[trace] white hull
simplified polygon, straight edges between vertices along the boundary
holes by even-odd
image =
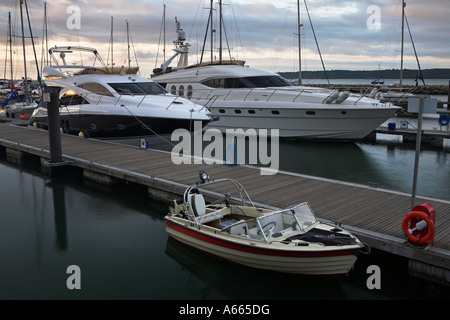
[[[258,107],[257,103],[241,105],[237,105],[232,102],[216,102],[210,109],[214,115],[220,116],[219,120],[210,123],[206,128],[217,128],[223,132],[227,129],[232,129],[241,128],[245,130],[252,129],[258,130],[263,129],[279,129],[279,137],[292,138],[321,139],[342,139],[355,140],[363,138],[369,134],[389,118],[395,115],[396,109],[388,108],[377,108],[369,109],[353,108],[346,106],[327,108],[327,104],[320,108],[294,107],[283,108],[282,104],[271,104],[271,107],[263,107],[261,102]],[[235,114],[235,110],[240,110],[239,114]],[[253,110],[254,113],[250,114],[248,110]],[[276,110],[276,114],[271,113]]]
[[[243,241],[232,236],[221,235],[219,236],[207,230],[209,227],[202,226],[200,230],[193,226],[172,227],[171,223],[166,221],[166,230],[169,236],[185,244],[212,255],[232,262],[254,268],[269,270],[286,273],[325,276],[339,276],[346,275],[350,270],[358,257],[351,252],[359,249],[362,247],[355,245],[351,247],[343,248],[336,247],[334,250],[329,248],[321,250],[317,248],[300,251],[297,246],[292,246],[288,247],[284,244],[280,244],[278,247],[272,243],[270,245],[249,240]]]
[[[281,81],[278,76],[264,71],[237,65],[214,65],[175,71],[171,73],[155,76],[154,81],[159,83],[174,94],[186,97],[193,102],[207,107],[220,120],[209,123],[208,128],[216,128],[222,131],[229,129],[279,129],[279,137],[292,138],[346,140],[357,140],[366,136],[388,119],[395,115],[400,108],[388,103],[381,103],[377,100],[337,91],[307,87],[282,85],[275,87],[220,87],[226,82],[238,81],[242,80],[246,83],[259,80],[261,85],[265,84],[264,79],[268,79]],[[225,79],[223,84],[220,79]]]

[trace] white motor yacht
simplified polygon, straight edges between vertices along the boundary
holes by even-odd
[[[343,91],[294,85],[277,74],[246,66],[243,61],[220,61],[187,65],[189,44],[184,42],[184,32],[177,26],[178,36],[174,55],[154,71],[152,79],[172,93],[205,106],[216,116],[221,117],[207,126],[217,128],[224,132],[229,128],[256,129],[279,129],[279,137],[292,138],[347,140],[357,140],[363,138],[388,119],[396,114],[401,108],[388,103],[381,103],[377,100]],[[169,67],[170,62],[179,54],[178,67]]]
[[[196,104],[186,99],[172,95],[159,85],[153,81],[140,76],[136,73],[139,68],[110,68],[105,65],[95,49],[80,47],[55,47],[49,51],[56,62],[55,54],[59,54],[64,63],[44,68],[45,85],[60,87],[60,113],[61,127],[64,132],[77,134],[81,132],[90,137],[130,137],[172,133],[176,128],[192,129],[195,120],[201,122],[204,127],[212,118],[211,114],[205,107]],[[95,61],[101,61],[102,67],[89,67],[66,63],[66,54],[76,51],[90,52],[95,55]],[[46,129],[48,128],[47,110],[45,103],[41,103],[32,116],[31,121],[32,125]]]

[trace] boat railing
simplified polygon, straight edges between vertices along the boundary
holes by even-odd
[[[278,93],[283,96],[286,102],[297,102],[299,98],[303,96],[303,95],[307,90],[303,89],[294,92],[297,93],[291,97],[287,93],[292,93],[292,90],[278,89],[271,89],[251,88],[245,88],[243,89],[219,89],[220,91],[212,89],[194,89],[192,95],[191,100],[195,99],[196,102],[198,102],[206,100],[209,105],[213,105],[215,101],[220,100],[218,99],[225,101],[230,100],[234,100],[240,96],[242,101],[255,101],[255,100],[267,102],[271,101]]]
[[[84,99],[88,103],[98,105],[102,102],[106,102],[115,106],[118,105],[125,108],[125,104],[119,104],[123,98],[130,95],[118,95],[118,97],[113,96],[110,92],[90,92],[86,90],[78,90],[72,94],[69,95],[73,96],[67,101],[69,103],[66,105],[75,105],[79,103],[73,103],[76,97],[80,97]],[[143,97],[138,101],[127,101],[127,104],[131,105],[134,107],[139,108],[146,98],[153,96],[152,94],[147,94],[143,95],[138,95]],[[167,105],[166,110],[170,108],[172,105],[177,103],[178,96],[173,96],[173,100]]]
[[[376,88],[372,88],[370,87],[362,93],[360,94],[359,98],[355,100],[354,105],[355,105],[362,99],[366,97],[374,99],[377,92],[374,93],[372,98],[372,94],[373,90],[378,89]]]
[[[203,200],[200,201],[200,207],[206,206],[204,202],[204,196],[210,197],[216,199],[222,198],[226,202],[232,201],[236,203],[239,203],[244,206],[251,206],[256,208],[253,202],[244,187],[237,181],[233,179],[218,179],[202,184],[198,184],[192,185],[186,189],[183,195],[183,202],[185,211],[189,221],[194,224],[195,224],[198,229],[201,223],[205,223],[205,217],[201,217],[206,213],[199,213],[198,208],[195,208],[197,202],[194,196],[195,196]],[[228,182],[235,186],[235,192],[237,191],[237,196],[233,196],[229,193],[224,194],[218,191],[209,190],[206,186],[213,184],[223,183],[224,182]],[[200,212],[204,210],[200,208]],[[212,202],[217,204],[217,201]]]

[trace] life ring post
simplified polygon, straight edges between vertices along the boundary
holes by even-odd
[[[444,126],[448,126],[450,122],[450,119],[448,115],[444,113],[439,117],[438,123],[439,122],[440,127]]]
[[[407,214],[404,218],[402,224],[402,228],[405,235],[408,239],[408,241],[411,245],[423,247],[430,246],[434,244],[436,213],[434,208],[430,203],[425,203],[414,207],[412,211]]]

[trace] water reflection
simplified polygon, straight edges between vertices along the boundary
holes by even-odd
[[[54,215],[55,226],[56,240],[56,245],[59,250],[66,251],[68,243],[67,236],[66,206],[65,205],[65,187],[62,181],[57,181],[48,184],[52,190],[53,199]]]
[[[252,269],[229,263],[206,255],[167,237],[164,227],[163,218],[168,209],[166,204],[149,199],[145,188],[130,184],[118,185],[106,193],[95,188],[92,184],[86,185],[79,173],[65,175],[62,181],[53,181],[47,176],[41,174],[39,162],[18,166],[9,164],[0,157],[0,174],[3,178],[0,187],[0,202],[6,204],[0,215],[0,259],[2,259],[0,277],[0,299],[244,299],[332,299],[385,298],[385,285],[380,292],[369,292],[365,285],[367,277],[366,270],[369,264],[383,265],[383,278],[390,282],[392,288],[387,297],[405,297],[405,291],[412,292],[417,288],[405,281],[399,284],[395,276],[388,276],[393,259],[388,259],[384,265],[371,255],[364,259],[359,258],[355,267],[344,280],[336,281],[284,274]],[[74,264],[81,268],[82,289],[77,292],[66,289],[67,267]],[[367,158],[363,146],[349,146],[346,150],[359,155],[360,159]],[[430,294],[425,290],[421,290],[422,297]]]
[[[169,237],[166,244],[166,254],[179,263],[188,274],[188,278],[184,284],[184,289],[192,299],[215,299],[219,297],[227,299],[280,299],[284,300],[291,299],[345,299],[345,295],[338,280],[279,273],[245,267],[215,258],[196,250]]]

